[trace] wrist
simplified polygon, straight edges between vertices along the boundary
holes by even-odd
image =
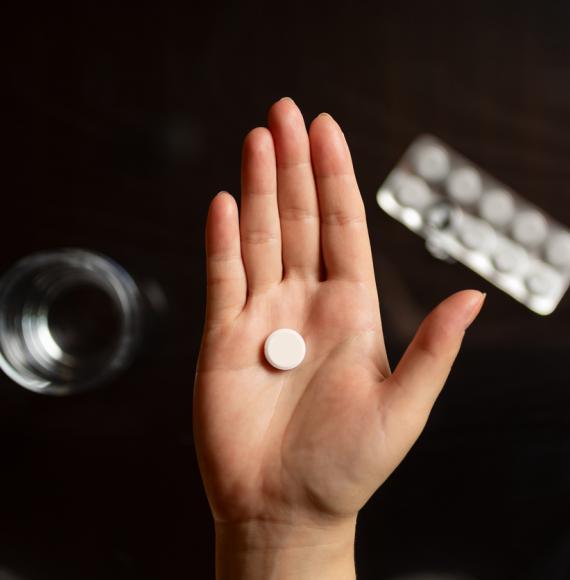
[[[286,523],[258,520],[238,523],[216,522],[216,580],[302,580],[306,579],[351,580],[355,579],[354,554],[354,547],[356,516],[324,524]]]

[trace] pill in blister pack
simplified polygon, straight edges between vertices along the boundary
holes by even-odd
[[[382,209],[413,231],[425,238],[427,247],[437,257],[450,257],[461,262],[535,312],[544,315],[549,314],[556,308],[570,284],[570,230],[435,137],[425,134],[414,141],[377,193],[377,202]]]

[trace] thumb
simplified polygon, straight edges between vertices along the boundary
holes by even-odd
[[[480,312],[486,295],[476,290],[465,290],[454,294],[438,305],[422,322],[416,334],[393,373],[389,378],[391,394],[395,397],[394,403],[403,405],[409,411],[419,411],[427,417],[448,376],[460,348],[466,330]]]

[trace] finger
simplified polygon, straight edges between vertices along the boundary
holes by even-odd
[[[317,187],[321,227],[321,245],[328,278],[340,278],[369,282],[374,279],[373,265],[363,202],[357,184],[347,143],[338,125],[329,114],[323,113],[314,120],[310,128],[310,140],[312,161]]]
[[[422,322],[414,338],[391,376],[387,379],[389,395],[395,408],[399,406],[405,411],[419,412],[423,416],[427,417],[449,374],[462,342],[465,331],[481,310],[485,295],[475,290],[466,290],[454,294],[438,305]]]
[[[277,167],[278,202],[281,227],[283,267],[285,276],[310,277],[318,278],[319,274],[320,253],[318,204],[311,162],[309,138],[301,112],[291,99],[285,97],[273,105],[269,113],[269,127],[274,139]]]
[[[245,305],[247,288],[245,272],[241,256],[239,222],[237,205],[233,197],[226,192],[221,192],[212,199],[209,210],[206,227],[207,281],[207,311],[206,315],[209,322],[223,322],[235,318],[241,311]]]
[[[277,200],[275,154],[272,136],[268,129],[260,127],[252,130],[246,137],[244,141],[242,161],[242,188],[240,225],[242,254],[247,275],[248,291],[253,292],[264,289],[282,280],[282,268],[280,228]]]

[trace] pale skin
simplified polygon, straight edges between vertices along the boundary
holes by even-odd
[[[330,115],[322,114],[315,118],[307,131],[301,112],[293,101],[285,97],[270,107],[267,128],[255,128],[244,138],[240,211],[232,195],[222,191],[212,200],[206,226],[208,290],[206,320],[195,384],[194,427],[199,463],[216,528],[216,573],[218,580],[321,579],[346,580],[355,578],[353,548],[357,513],[403,459],[423,429],[460,348],[465,330],[479,313],[485,296],[476,290],[465,290],[448,297],[427,316],[393,373],[387,359],[365,213],[344,134]],[[287,371],[275,370],[263,359],[263,341],[275,328],[295,328],[306,340],[307,354],[300,367]]]

